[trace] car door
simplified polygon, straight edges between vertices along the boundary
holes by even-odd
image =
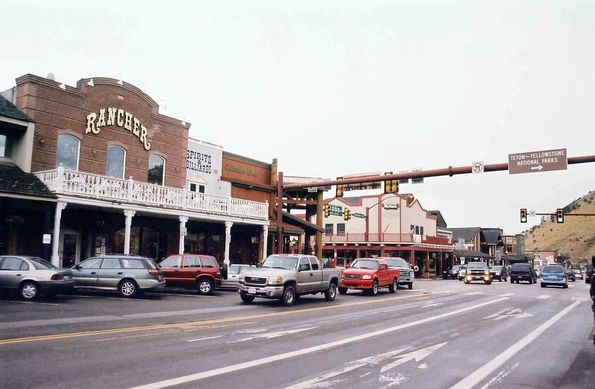
[[[309,292],[312,288],[312,282],[313,274],[308,257],[300,257],[298,263],[297,282],[297,286],[298,292]]]
[[[103,260],[100,269],[98,270],[97,285],[99,287],[105,288],[116,289],[119,283],[123,276],[123,270],[119,258],[115,257],[103,258]]]
[[[97,282],[98,272],[101,267],[101,264],[104,258],[98,257],[94,257],[88,259],[73,267],[71,270],[73,274],[73,278],[77,287],[97,287]]]
[[[0,287],[8,289],[14,289],[18,288],[20,283],[27,275],[29,271],[29,265],[25,261],[20,258],[14,257],[5,257],[0,265]]]
[[[201,267],[199,257],[200,256],[196,255],[187,254],[183,256],[181,266],[179,272],[178,282],[180,286],[189,287],[193,287],[196,285],[196,281],[197,277],[201,271]]]
[[[201,268],[201,273],[210,275],[212,278],[216,280],[220,278],[220,275],[216,274],[219,272],[219,267],[215,258],[211,256],[200,256]]]
[[[323,278],[323,272],[321,266],[321,264],[317,258],[310,256],[309,259],[312,272],[311,283],[311,290],[321,290],[324,279]]]
[[[172,255],[163,260],[159,265],[161,269],[166,280],[166,286],[176,286],[180,285],[180,276],[179,272],[180,268],[181,256],[179,255]]]

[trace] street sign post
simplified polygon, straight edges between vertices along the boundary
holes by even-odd
[[[529,173],[545,171],[562,170],[567,170],[567,156],[566,149],[556,149],[554,150],[549,150],[519,153],[515,154],[509,154],[508,167],[509,174]]]
[[[475,174],[480,174],[484,172],[484,163],[482,162],[473,162],[472,165],[472,173]]]

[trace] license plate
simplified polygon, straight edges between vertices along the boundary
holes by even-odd
[[[249,294],[256,294],[256,288],[249,288],[248,291]]]

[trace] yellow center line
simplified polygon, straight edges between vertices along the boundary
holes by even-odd
[[[430,293],[424,292],[423,294],[410,296],[402,296],[383,298],[347,304],[341,305],[331,305],[312,308],[296,309],[289,311],[254,314],[256,315],[238,316],[228,318],[200,320],[176,323],[137,326],[99,330],[95,330],[57,334],[4,339],[0,340],[0,346],[5,345],[44,341],[67,339],[81,337],[87,337],[114,334],[180,328],[191,326],[201,326],[234,322],[267,318],[280,316],[293,315],[308,312],[313,312],[323,310],[346,308],[350,308],[354,306],[391,301],[410,299],[425,299],[430,298]]]

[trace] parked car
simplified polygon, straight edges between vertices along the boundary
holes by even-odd
[[[377,258],[357,258],[349,268],[343,269],[342,276],[341,286],[338,291],[342,294],[346,294],[348,289],[358,289],[372,295],[377,295],[380,287],[387,287],[391,293],[395,293],[397,289],[400,272],[398,269],[390,269],[385,260]]]
[[[160,264],[162,270],[166,281],[166,286],[188,288],[195,288],[200,294],[205,295],[212,294],[216,286],[221,286],[222,282],[221,269],[215,257],[207,255],[193,254],[184,254],[182,255],[172,255],[164,259]]]
[[[565,271],[566,276],[568,280],[569,281],[576,282],[576,278],[574,273],[572,269],[568,268],[566,268]]]
[[[474,281],[479,281],[483,282],[487,285],[490,285],[492,283],[492,279],[490,271],[486,263],[484,262],[471,262],[467,264],[464,280],[464,284],[468,284]]]
[[[239,292],[241,300],[247,304],[252,303],[256,297],[271,299],[278,299],[286,306],[292,306],[300,295],[323,293],[327,301],[333,301],[336,296],[337,288],[340,284],[341,270],[333,267],[325,267],[325,263],[312,255],[290,254],[277,254],[268,256],[259,268],[250,269],[241,274],[239,278]]]
[[[511,266],[510,277],[510,283],[518,283],[521,281],[527,281],[532,284],[537,282],[537,276],[535,271],[532,266],[526,263],[516,263]]]
[[[505,266],[494,265],[489,267],[490,272],[493,280],[497,280],[496,279],[500,282],[506,282],[508,279],[508,274],[507,267]]]
[[[541,287],[545,287],[549,285],[556,285],[561,286],[564,288],[568,288],[568,280],[567,273],[563,267],[559,265],[547,265],[542,268],[541,277]]]
[[[152,259],[145,257],[133,255],[117,254],[107,254],[89,258],[71,268],[76,289],[116,290],[124,297],[132,297],[144,291],[162,287],[166,285],[163,274],[160,268]]]
[[[415,277],[414,272],[409,263],[405,259],[398,257],[383,257],[387,264],[390,269],[399,269],[400,272],[398,282],[399,285],[406,285],[409,289],[413,289],[413,282]]]
[[[573,269],[573,272],[575,276],[575,279],[579,279],[584,280],[583,273],[580,269]]]
[[[41,293],[50,296],[62,292],[69,292],[74,286],[74,282],[72,278],[72,272],[68,269],[62,269],[58,268],[46,260],[32,256],[10,255],[0,256],[0,290],[18,290],[23,299],[30,300],[35,300]]]
[[[467,265],[461,265],[461,266],[458,271],[457,275],[457,279],[460,281],[462,281],[464,278],[466,270]]]
[[[462,265],[455,265],[450,267],[449,267],[442,272],[443,279],[457,279],[458,275],[458,272],[461,266]]]
[[[584,279],[585,279],[585,283],[590,284],[592,281],[592,277],[594,272],[594,268],[593,267],[589,267],[585,272]]]
[[[239,286],[239,276],[244,272],[249,269],[250,269],[250,265],[246,264],[230,264],[227,270],[227,277],[222,279],[221,288],[228,289],[233,289],[237,290]]]

